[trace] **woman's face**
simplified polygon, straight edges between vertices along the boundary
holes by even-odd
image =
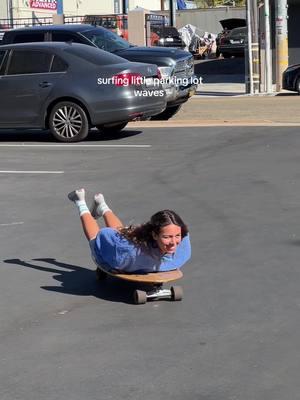
[[[160,250],[163,254],[167,253],[168,254],[174,254],[178,245],[181,241],[182,240],[181,233],[181,227],[177,225],[171,224],[161,228],[159,234],[157,234],[153,233],[153,237],[157,244]]]

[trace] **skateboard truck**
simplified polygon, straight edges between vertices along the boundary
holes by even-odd
[[[148,301],[146,300],[170,299],[173,301],[178,301],[182,300],[183,295],[183,291],[181,287],[179,286],[173,286],[169,289],[165,289],[161,286],[163,285],[158,285],[151,288],[153,289],[149,291],[135,290],[134,293],[134,300],[135,304],[144,304]]]

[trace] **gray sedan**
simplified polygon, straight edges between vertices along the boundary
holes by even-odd
[[[34,128],[49,129],[57,140],[65,142],[74,142],[82,140],[87,137],[90,128],[95,126],[102,132],[114,134],[124,128],[129,121],[138,118],[146,118],[159,113],[165,109],[166,105],[165,93],[162,89],[158,77],[157,65],[130,62],[120,57],[95,48],[75,43],[64,43],[48,42],[46,43],[30,43],[0,46],[0,128]]]

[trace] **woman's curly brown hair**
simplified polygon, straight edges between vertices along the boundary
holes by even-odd
[[[171,210],[163,210],[156,213],[151,217],[149,221],[143,224],[136,226],[132,226],[125,227],[120,229],[120,233],[126,238],[136,244],[144,246],[147,248],[153,247],[155,245],[155,241],[153,238],[153,233],[158,234],[162,227],[172,224],[176,225],[181,227],[181,234],[183,239],[188,233],[188,229],[184,222],[178,214]]]

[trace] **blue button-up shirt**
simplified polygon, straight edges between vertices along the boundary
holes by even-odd
[[[115,229],[109,228],[102,228],[93,243],[92,251],[97,263],[112,269],[129,272],[147,272],[168,271],[181,268],[191,257],[191,247],[189,235],[184,237],[177,247],[175,253],[163,255],[157,247],[153,247],[149,249],[131,242]]]

